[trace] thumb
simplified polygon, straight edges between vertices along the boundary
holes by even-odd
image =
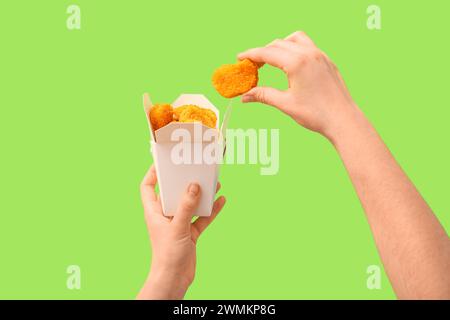
[[[178,207],[175,215],[173,221],[178,224],[188,226],[198,206],[200,200],[201,192],[199,184],[195,183],[191,183],[186,190]]]
[[[243,103],[254,102],[258,102],[273,106],[279,108],[283,107],[283,102],[285,98],[285,92],[279,90],[274,88],[268,87],[256,87],[245,93],[241,98]]]

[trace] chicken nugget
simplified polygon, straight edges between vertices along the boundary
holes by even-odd
[[[155,104],[150,110],[149,114],[152,127],[155,131],[173,121],[173,109],[171,105],[169,104]]]
[[[179,121],[180,116],[184,109],[185,110],[187,106],[188,108],[188,105],[183,106],[177,107],[173,109],[173,120],[175,121]]]
[[[178,121],[183,122],[200,122],[206,126],[211,128],[215,128],[217,120],[216,114],[212,110],[203,108],[193,105],[185,105],[175,109],[183,108],[179,116]]]
[[[216,90],[225,98],[231,98],[245,93],[257,85],[258,81],[258,67],[256,63],[248,59],[245,59],[234,64],[230,64],[224,65],[215,70],[212,77],[212,83]]]

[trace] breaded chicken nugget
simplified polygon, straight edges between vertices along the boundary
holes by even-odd
[[[152,127],[155,131],[173,121],[173,109],[171,105],[169,104],[155,104],[150,110],[149,114]]]
[[[215,70],[212,77],[212,82],[216,90],[225,98],[231,98],[245,93],[257,85],[258,81],[258,65],[249,59],[245,59],[234,64],[230,64],[224,65]]]
[[[200,122],[207,126],[211,128],[215,128],[217,120],[216,114],[212,110],[203,108],[193,105],[186,105],[176,108],[177,109],[182,108],[179,116],[178,121],[183,122]]]
[[[183,106],[177,107],[173,109],[173,120],[175,121],[179,121],[180,116],[184,109],[185,110],[187,106],[188,108],[188,105]]]

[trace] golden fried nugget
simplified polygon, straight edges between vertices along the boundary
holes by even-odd
[[[178,121],[183,122],[200,122],[207,126],[211,128],[215,128],[217,120],[216,114],[212,110],[203,108],[193,105],[186,105],[177,108],[174,110],[181,109],[181,111],[179,114]]]
[[[183,106],[177,107],[173,109],[173,121],[179,121],[180,116],[184,109],[185,110],[187,106],[188,108],[188,105]]]
[[[212,82],[216,90],[225,98],[231,98],[245,93],[257,85],[258,81],[258,65],[249,59],[245,59],[234,64],[230,64],[224,65],[216,69],[212,77]]]
[[[169,104],[155,104],[150,110],[149,114],[152,127],[155,131],[173,121],[173,109],[171,105]]]

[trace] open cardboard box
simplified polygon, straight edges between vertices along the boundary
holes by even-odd
[[[220,165],[224,150],[224,134],[228,120],[229,111],[225,116],[219,131],[219,110],[202,94],[182,94],[171,104],[174,108],[184,105],[194,105],[214,111],[217,117],[216,128],[210,128],[198,122],[192,123],[173,122],[157,130],[153,130],[149,116],[149,112],[153,105],[148,94],[144,94],[143,102],[151,137],[151,151],[156,169],[160,195],[164,216],[171,216],[175,214],[183,194],[191,182],[197,182],[201,188],[201,199],[195,216],[210,216],[214,200]],[[220,153],[220,157],[218,156],[212,161],[203,157],[204,153],[209,154],[210,149]],[[181,158],[185,160],[190,158],[192,161],[180,161]],[[181,137],[189,136],[189,139],[181,139]]]

